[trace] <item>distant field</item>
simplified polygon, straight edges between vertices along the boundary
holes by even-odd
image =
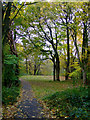
[[[64,81],[64,77],[61,77],[61,82],[55,81],[54,83],[53,78],[52,76],[38,76],[34,75],[36,76],[32,75],[25,75],[27,76],[22,76],[21,79],[22,79],[30,81],[30,84],[33,90],[33,92],[34,92],[36,97],[40,99],[41,99],[46,96],[50,94],[52,94],[58,91],[62,91],[68,89],[69,88],[73,88],[74,86],[73,85],[73,81],[71,80]],[[77,83],[77,85],[75,86],[77,86],[81,85]]]
[[[27,80],[31,80],[29,81],[33,80],[38,81],[43,81],[41,80],[46,81],[50,81],[48,80],[53,81],[53,76],[48,76],[36,75],[28,75],[20,77]]]

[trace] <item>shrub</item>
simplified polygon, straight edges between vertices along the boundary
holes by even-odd
[[[20,87],[17,87],[13,86],[10,88],[3,86],[2,89],[2,103],[5,105],[12,104],[17,101],[17,96],[19,95],[20,91]]]
[[[70,73],[69,74],[69,78],[70,76],[73,80],[73,84],[74,86],[77,82],[77,81],[81,79],[81,68],[78,64],[78,62],[76,62],[72,65],[70,66],[74,68],[74,70]]]
[[[11,85],[16,85],[16,86],[20,84],[18,83],[20,83],[18,79],[18,75],[17,70],[20,70],[17,68],[18,62],[18,58],[14,55],[5,55],[4,63],[3,70],[3,80],[2,81],[4,86],[9,87],[13,86]]]

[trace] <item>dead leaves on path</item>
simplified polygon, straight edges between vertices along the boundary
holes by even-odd
[[[18,97],[17,101],[18,102],[13,105],[3,106],[3,118],[12,118],[16,117],[19,118],[17,117],[24,118],[29,118],[26,116],[28,115],[27,110],[26,113],[23,112],[22,107],[27,108],[31,106],[25,106],[24,104],[25,100],[28,100],[30,103],[31,105],[33,98],[35,98],[34,94],[33,94],[32,90],[27,90],[21,89],[20,96],[21,97]],[[40,113],[41,117],[43,114],[43,117],[48,118],[56,118],[56,116],[54,114],[54,109],[53,111],[49,111],[49,109],[43,101],[38,100],[38,101],[42,106],[43,108],[41,112]],[[35,118],[37,116],[32,115],[32,118]],[[21,102],[23,102],[23,106],[20,106]],[[39,106],[38,109],[40,109]],[[19,109],[18,107],[19,105]],[[40,116],[39,118],[41,118]],[[30,93],[32,94],[29,94]],[[26,114],[27,113],[27,115]]]
[[[56,118],[55,111],[54,109],[50,111],[49,107],[48,107],[44,101],[40,100],[38,100],[41,105],[42,105],[43,109],[41,113],[43,114],[43,117],[48,118]]]

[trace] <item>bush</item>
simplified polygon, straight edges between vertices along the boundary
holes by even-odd
[[[50,110],[52,111],[53,110],[55,115],[58,117],[67,116],[69,116],[66,118],[73,119],[80,119],[80,120],[84,119],[88,119],[89,115],[89,107],[90,103],[88,94],[88,90],[90,90],[89,88],[79,87],[80,88],[75,88],[66,90],[61,92],[56,92],[55,94],[51,95],[48,96],[43,99],[47,104],[48,105]]]
[[[18,64],[18,58],[14,55],[5,55],[4,63],[3,68],[3,77],[2,81],[4,86],[9,87],[13,86],[14,85],[18,86],[20,82],[19,82],[18,78],[18,74],[17,71],[19,71],[19,68],[17,68]]]
[[[12,104],[17,101],[17,97],[20,93],[20,87],[17,87],[13,86],[10,88],[3,86],[2,89],[2,103],[5,105]]]

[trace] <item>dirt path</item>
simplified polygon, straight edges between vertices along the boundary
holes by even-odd
[[[21,102],[18,106],[18,110],[16,114],[14,116],[15,119],[20,118],[43,118],[43,114],[41,104],[40,106],[40,102],[39,104],[38,101],[34,98],[31,87],[28,81],[21,80],[22,86],[22,90],[23,92],[22,93]]]

